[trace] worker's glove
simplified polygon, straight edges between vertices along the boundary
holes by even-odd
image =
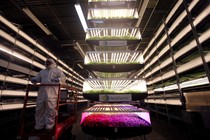
[[[34,83],[32,84],[37,83],[37,80],[32,78],[31,81],[31,83]]]
[[[60,82],[60,78],[55,78],[50,80],[52,81],[50,82],[54,82],[59,83]]]

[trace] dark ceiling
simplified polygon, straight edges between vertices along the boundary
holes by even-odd
[[[85,33],[83,29],[73,4],[79,2],[81,5],[86,18],[87,17],[88,5],[88,0],[79,0],[81,1],[73,0],[0,0],[0,14],[21,28],[23,31],[42,44],[56,55],[60,59],[64,61],[65,63],[71,67],[77,62],[83,65],[82,60],[84,59],[81,55],[77,50],[77,47],[75,47],[75,42],[78,42],[84,52],[92,50],[85,41]],[[140,29],[142,36],[142,40],[139,46],[135,47],[134,50],[143,50],[148,44],[151,39],[155,33],[158,27],[161,23],[163,18],[166,16],[177,0],[147,0],[148,2],[147,6],[142,5],[145,1],[138,0],[136,2],[140,17],[138,26]],[[52,35],[48,35],[31,20],[22,10],[24,7],[28,7],[33,13],[52,33]],[[87,71],[80,69],[76,64],[73,68],[86,78],[87,76]],[[145,11],[143,10],[145,7]]]

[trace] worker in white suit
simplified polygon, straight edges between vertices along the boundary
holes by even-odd
[[[51,131],[53,128],[55,124],[55,118],[57,114],[57,110],[56,109],[57,105],[58,91],[58,86],[41,86],[38,91],[37,99],[36,104],[36,110],[35,119],[36,123],[34,128],[36,129],[34,130],[41,130],[46,129],[47,131]],[[41,70],[35,77],[31,78],[31,82],[34,84],[38,83],[45,84],[56,84],[63,83],[66,81],[66,77],[64,73],[59,69],[56,66],[55,60],[48,58],[45,63],[46,69]]]

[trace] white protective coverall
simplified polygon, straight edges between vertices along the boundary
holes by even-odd
[[[36,103],[36,107],[35,122],[36,120],[35,129],[37,130],[44,129],[52,129],[55,123],[55,117],[57,114],[56,105],[57,107],[58,90],[58,86],[41,86],[38,91],[37,99]],[[59,69],[56,66],[56,64],[54,60],[52,59],[47,59],[45,64],[46,68],[46,69],[41,70],[36,76],[31,79],[32,84],[33,83],[50,84],[57,84],[61,82],[63,83],[66,81],[66,77],[64,73]]]

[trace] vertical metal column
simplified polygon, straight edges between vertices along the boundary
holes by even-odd
[[[156,108],[157,108],[156,105],[157,106],[155,102],[155,112],[157,118],[158,116],[158,114]],[[149,66],[150,72],[152,70],[151,66]],[[150,75],[150,79],[153,79],[152,75]],[[148,57],[148,61],[151,61],[150,57],[149,59]],[[155,93],[154,92],[154,97],[156,97]],[[152,82],[152,84],[151,87],[153,84]]]
[[[21,27],[18,27],[18,31],[17,31],[15,36],[15,40],[12,46],[12,50],[11,48],[12,52],[12,53],[11,52],[8,62],[7,60],[8,64],[7,62],[6,74],[4,75],[4,79],[2,83],[0,94],[0,103],[2,100],[2,94],[5,87],[6,82],[6,78],[8,74],[9,68],[10,65],[13,57],[13,55],[11,54],[15,51],[16,42],[19,34],[20,28]]]
[[[158,55],[158,61],[159,69],[161,76],[161,81],[163,90],[165,86],[165,85],[162,78],[163,74],[162,70],[160,66],[161,62],[160,60],[159,53],[157,46],[155,45],[156,47],[156,52]],[[168,114],[169,116],[168,110],[168,106],[169,105],[165,104],[166,108],[166,112],[168,121],[169,123],[169,119]],[[163,91],[164,99],[163,97],[164,101],[166,101],[166,95],[165,97],[166,93],[164,89]],[[155,43],[156,45],[157,43],[155,39]]]
[[[174,56],[174,51],[171,44],[171,40],[170,36],[168,32],[168,28],[166,23],[164,19],[163,21],[164,27],[165,32],[167,36],[167,42],[169,46],[170,50],[170,57],[172,58],[174,73],[175,71],[176,80],[177,86],[178,84],[178,88],[180,95],[180,100],[182,104],[182,109],[185,110],[186,108],[186,100],[183,94],[183,92],[180,86],[180,80],[177,70],[177,66]]]

